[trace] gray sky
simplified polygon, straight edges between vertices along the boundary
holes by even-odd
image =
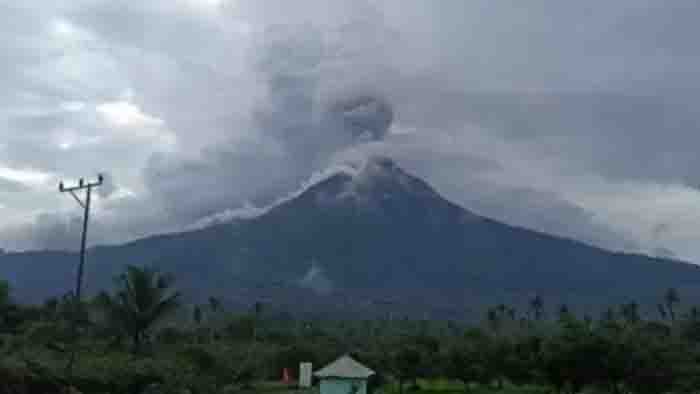
[[[330,166],[371,153],[386,154],[436,187],[445,196],[471,210],[513,224],[575,238],[609,248],[675,256],[700,262],[700,245],[694,238],[700,231],[700,156],[695,152],[700,141],[700,51],[695,43],[700,7],[696,1],[596,0],[473,1],[349,0],[178,0],[156,1],[96,0],[0,1],[0,246],[8,249],[71,248],[78,244],[80,211],[68,196],[57,194],[56,183],[105,171],[109,182],[97,199],[91,240],[94,244],[120,242],[152,233],[182,229],[226,213],[249,211],[294,192]]]

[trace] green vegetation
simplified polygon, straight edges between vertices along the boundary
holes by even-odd
[[[672,288],[660,296],[658,321],[641,315],[639,306],[633,301],[607,310],[597,319],[576,316],[566,305],[548,308],[548,302],[540,296],[532,297],[524,314],[507,305],[499,305],[487,311],[481,324],[387,318],[358,321],[301,318],[271,315],[261,302],[252,305],[248,313],[230,313],[219,299],[212,297],[204,304],[184,306],[172,278],[155,270],[131,266],[117,278],[112,292],[103,292],[81,304],[77,314],[71,296],[49,299],[41,306],[14,305],[8,284],[0,281],[0,392],[66,392],[70,386],[83,393],[167,393],[300,392],[279,382],[284,368],[296,373],[300,361],[311,361],[318,367],[347,352],[379,373],[370,383],[375,392],[390,393],[650,393],[693,393],[700,387],[700,313],[698,307],[685,308],[677,291]],[[73,351],[77,352],[71,374],[65,371]],[[74,330],[73,318],[78,320],[78,336]]]
[[[152,269],[129,266],[126,272],[118,277],[116,281],[116,292],[112,295],[103,291],[95,298],[95,304],[103,313],[103,323],[117,336],[126,335],[132,339],[133,351],[137,353],[144,338],[149,329],[156,323],[178,308],[180,293],[170,291],[172,278],[162,275]],[[194,310],[199,311],[198,307]]]

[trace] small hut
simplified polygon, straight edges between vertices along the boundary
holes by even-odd
[[[376,373],[347,355],[345,355],[313,374],[320,379],[320,394],[367,394],[367,385],[368,379]]]

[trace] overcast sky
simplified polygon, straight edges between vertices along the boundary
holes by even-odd
[[[57,193],[58,180],[74,181],[103,171],[109,176],[96,201],[90,237],[93,244],[120,242],[153,233],[188,228],[222,212],[251,211],[294,191],[318,173],[343,161],[374,154],[389,155],[407,170],[424,178],[446,197],[476,212],[513,224],[570,237],[612,249],[666,255],[700,262],[700,154],[700,48],[696,43],[700,6],[696,0],[561,1],[425,0],[165,0],[161,1],[89,0],[22,1],[0,0],[0,246],[7,249],[72,248],[78,245],[80,210],[71,197]]]

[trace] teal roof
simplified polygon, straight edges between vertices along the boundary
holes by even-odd
[[[335,378],[358,379],[366,379],[375,374],[375,372],[355,360],[348,355],[344,355],[335,361],[314,373],[315,376],[322,378]]]

